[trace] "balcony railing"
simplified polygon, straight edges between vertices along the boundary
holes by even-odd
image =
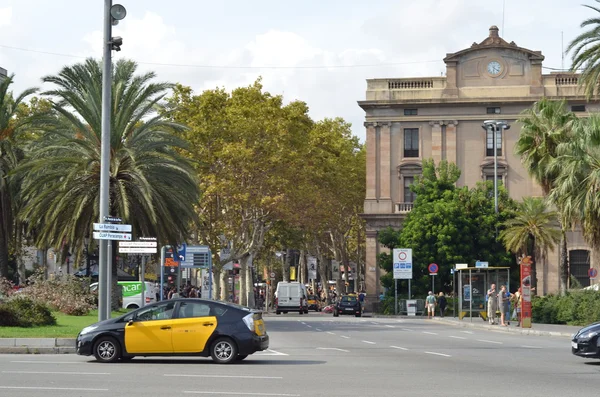
[[[557,86],[561,85],[577,85],[578,83],[578,76],[574,75],[560,75],[555,78],[555,83]]]
[[[413,210],[414,203],[396,203],[396,212],[399,213],[407,213]]]
[[[418,89],[430,89],[434,87],[433,80],[429,79],[419,79],[415,80],[388,80],[388,89],[392,90],[401,89],[399,90]]]

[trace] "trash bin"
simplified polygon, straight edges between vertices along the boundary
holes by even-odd
[[[417,308],[417,300],[408,300],[406,301],[407,307],[407,315],[410,316],[416,316]]]

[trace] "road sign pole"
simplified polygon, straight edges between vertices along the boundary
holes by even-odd
[[[408,279],[408,299],[411,299],[411,279]]]
[[[140,277],[142,293],[141,304],[140,308],[141,307],[145,306],[145,268],[146,256],[142,254],[142,260],[141,264]]]
[[[435,284],[434,279],[435,281],[435,275],[432,275],[432,291],[435,295],[435,290],[434,288]]]
[[[398,313],[398,304],[397,287],[397,279],[394,279],[395,285],[395,302],[394,306],[395,310],[395,315],[399,314]]]
[[[163,301],[164,299],[164,290],[163,286],[164,282],[164,262],[165,264],[167,246],[166,245],[161,248],[161,254],[160,267],[159,265],[160,271],[160,300]]]

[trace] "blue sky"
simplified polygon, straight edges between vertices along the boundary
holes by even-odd
[[[581,31],[579,26],[582,20],[598,15],[580,4],[598,5],[595,0],[506,0],[503,14],[503,0],[375,0],[363,1],[351,0],[255,1],[225,0],[220,2],[199,0],[118,0],[127,8],[127,17],[113,29],[113,36],[123,36],[122,52],[114,53],[115,59],[124,57],[140,62],[140,71],[153,70],[161,81],[178,82],[191,87],[198,93],[205,89],[224,87],[228,90],[251,83],[261,75],[265,89],[274,94],[282,94],[286,101],[299,99],[308,103],[313,118],[342,117],[353,124],[353,133],[364,141],[363,112],[355,102],[364,98],[367,78],[439,76],[446,70],[442,60],[447,53],[456,52],[484,39],[491,25],[497,25],[503,38],[525,48],[542,51],[546,58],[544,67],[562,68],[562,42],[565,47]],[[103,0],[0,0],[0,66],[15,74],[13,89],[17,93],[31,86],[45,88],[39,79],[43,76],[57,73],[62,66],[78,62],[87,57],[101,58]],[[157,65],[157,63],[184,65],[194,66]],[[571,66],[567,55],[564,66]]]

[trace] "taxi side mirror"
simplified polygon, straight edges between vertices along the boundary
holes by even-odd
[[[133,325],[134,322],[133,319],[130,319],[127,324],[129,326]]]

